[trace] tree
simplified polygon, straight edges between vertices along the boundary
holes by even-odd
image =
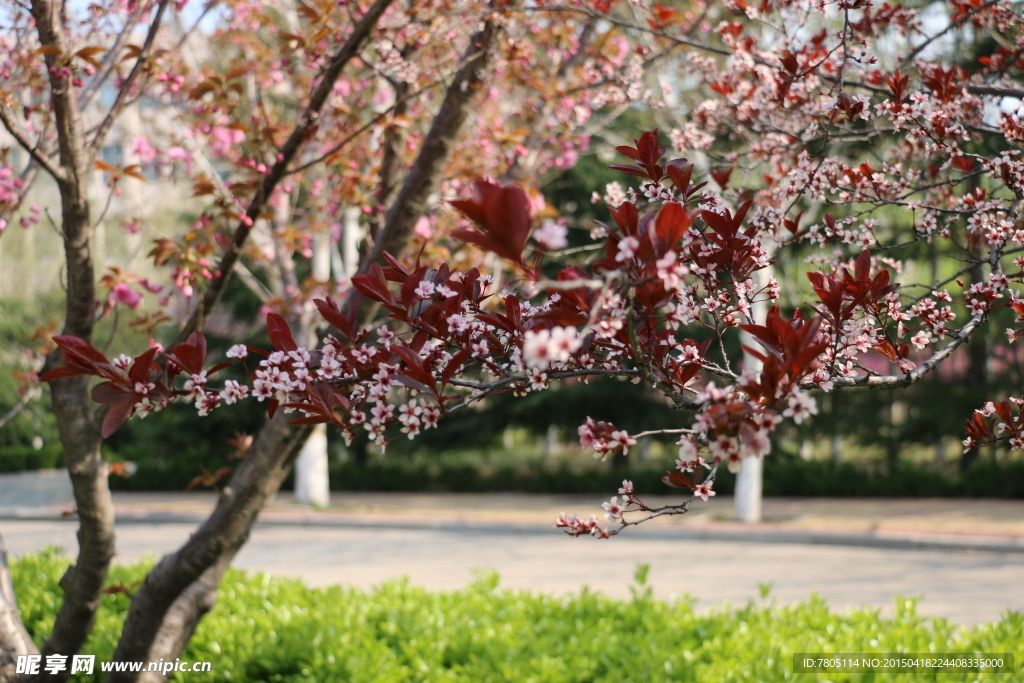
[[[326,142],[325,106],[339,75],[371,35],[380,63],[408,64],[408,37],[396,38],[383,0],[373,4],[312,61],[315,76],[283,93],[311,92],[305,104],[277,117],[269,88],[241,129],[226,127],[222,117],[247,86],[208,74],[193,89],[192,115],[210,118],[210,138],[254,137],[236,165],[251,169],[249,179],[226,188],[252,197],[244,211],[221,195],[213,202],[186,248],[163,244],[156,257],[175,266],[180,290],[200,299],[173,344],[110,360],[89,342],[96,306],[88,246],[89,212],[82,182],[94,154],[76,112],[73,70],[55,5],[39,0],[31,7],[45,58],[59,161],[46,154],[4,113],[3,122],[61,187],[63,234],[68,253],[68,320],[46,369],[82,521],[80,558],[65,582],[65,605],[46,653],[76,653],[88,628],[113,547],[111,512],[99,442],[125,422],[186,398],[202,413],[252,398],[268,404],[268,421],[223,490],[214,514],[179,551],[162,559],[135,594],[115,657],[121,661],[176,657],[210,604],[222,575],[313,424],[333,424],[349,437],[362,431],[380,445],[430,429],[444,415],[498,392],[527,393],[568,377],[642,382],[662,392],[675,408],[693,413],[686,426],[658,431],[679,436],[680,460],[664,482],[688,492],[678,504],[652,510],[627,481],[605,507],[611,526],[565,514],[556,523],[571,534],[608,537],[654,516],[685,513],[696,499],[713,496],[714,468],[768,455],[772,431],[786,418],[799,423],[817,412],[815,392],[857,387],[897,389],[922,380],[974,334],[991,310],[1007,305],[1024,316],[1014,288],[1024,257],[1018,257],[1024,170],[1011,148],[1021,137],[1018,117],[985,107],[1024,94],[1012,81],[1022,66],[1018,15],[1009,3],[952,4],[944,28],[927,34],[914,9],[866,2],[696,5],[692,13],[656,5],[637,22],[640,3],[493,4],[480,20],[424,133],[405,135],[402,118],[383,137],[377,196],[393,196],[385,211],[375,204],[349,291],[294,287],[304,232],[271,231],[288,245],[273,252],[288,298],[265,317],[273,351],[235,345],[228,361],[245,365],[246,381],[212,379],[222,364],[209,357],[202,332],[260,219],[277,217],[274,193],[295,168],[310,172],[309,194],[316,186],[315,168],[335,169],[345,142]],[[611,165],[639,186],[608,186],[604,198],[613,221],[594,230],[604,249],[595,261],[564,253],[566,229],[515,181],[543,163],[564,164],[572,137],[548,140],[547,123],[578,125],[595,112],[661,99],[644,90],[643,72],[685,48],[685,71],[659,85],[664,92],[685,84],[702,98],[670,137],[675,148],[696,158],[667,160],[657,130],[617,149],[627,163]],[[581,100],[541,97],[515,136],[499,125],[508,101],[494,94],[492,128],[479,127],[455,156],[455,138],[491,69],[529,91],[546,86],[511,74],[510,64],[544,70],[558,95],[587,95]],[[443,240],[403,254],[425,212],[451,158],[463,167],[450,188],[463,223]],[[893,281],[901,250],[934,239],[958,251],[963,265],[919,289]],[[753,284],[775,254],[790,247],[812,250],[808,287],[791,293],[794,311],[771,306],[763,318],[751,312],[780,298],[780,283]],[[1010,401],[988,404],[970,419],[967,444],[1008,440],[1017,451],[1024,445],[1020,413]],[[947,67],[941,43],[961,30],[991,35],[994,47],[970,67]],[[581,442],[602,456],[625,451],[642,435],[589,419],[580,429]],[[333,38],[323,21],[336,15],[304,4],[299,15],[309,33],[277,35],[284,47],[309,49]],[[564,38],[567,50],[527,49],[515,26]],[[130,98],[145,66],[153,41],[146,40],[119,92]],[[402,146],[417,153],[401,183],[390,174]],[[256,55],[245,62],[261,93],[260,68],[291,67]],[[503,183],[464,180],[487,166],[505,167]],[[360,198],[357,193],[331,205],[309,200],[311,220]],[[228,33],[261,20],[239,5]],[[90,391],[104,417],[98,425],[87,392],[90,377],[103,379]],[[407,6],[402,26],[428,21]],[[166,1],[156,7],[148,35],[153,37]],[[300,111],[287,136],[276,127]],[[956,298],[946,290],[971,271]],[[302,162],[298,153],[314,143],[322,147]],[[739,349],[740,330],[759,346]],[[219,232],[227,219],[238,221],[232,234]],[[396,86],[390,111],[406,100]],[[644,36],[633,51],[624,36]],[[438,208],[439,223],[458,219]],[[744,352],[761,367],[742,366]]]
[[[568,163],[583,140],[569,127],[585,122],[587,96],[623,90],[628,84],[611,72],[629,43],[601,46],[588,16],[568,13],[540,20],[515,12],[518,3],[413,2],[211,3],[189,14],[187,2],[100,3],[84,6],[40,0],[6,10],[4,81],[0,121],[27,161],[9,156],[3,169],[2,228],[16,221],[30,229],[39,219],[22,201],[42,177],[53,181],[60,198],[59,234],[66,254],[66,307],[62,333],[90,342],[98,324],[134,309],[154,290],[162,297],[131,323],[158,335],[161,324],[177,323],[175,348],[214,319],[229,279],[236,276],[292,324],[305,344],[316,342],[308,294],[345,292],[349,279],[387,249],[396,251],[435,229],[436,195],[480,174],[506,172],[512,161],[523,176]],[[308,431],[280,417],[266,424],[221,495],[218,508],[187,545],[161,562],[138,591],[116,654],[119,660],[176,657],[213,601],[220,578],[246,537],[263,503],[276,492]],[[41,372],[52,372],[51,398],[75,492],[80,528],[79,556],[62,583],[64,603],[43,656],[77,653],[90,630],[115,548],[112,507],[100,442],[133,408],[116,402],[91,405],[101,392],[67,370],[68,357],[54,347]],[[188,184],[200,202],[195,222],[161,236],[151,254],[156,266],[170,270],[170,286],[116,267],[97,275],[94,233],[124,189],[154,176]],[[35,648],[15,620],[4,624],[3,676],[11,676],[12,656]],[[121,211],[125,233],[134,233],[159,217]],[[145,129],[134,139],[118,128],[127,111],[138,114]],[[98,175],[107,185],[98,213],[89,187]],[[107,159],[104,146],[113,133],[121,134],[121,152]],[[335,276],[319,280],[325,255]],[[204,49],[203,39],[217,43],[217,50]],[[40,678],[65,678],[67,670]]]

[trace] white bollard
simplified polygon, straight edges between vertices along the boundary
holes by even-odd
[[[742,466],[737,476],[734,500],[734,514],[736,519],[743,522],[752,523],[761,522],[763,457],[748,457],[743,460]],[[751,306],[751,316],[757,324],[764,324],[769,307],[767,301],[756,301]],[[753,286],[756,292],[768,285],[771,270],[770,266],[752,274]],[[754,356],[744,353],[744,369],[760,370],[761,364]],[[750,334],[744,331],[740,333],[741,343],[749,348],[759,348],[760,346]]]
[[[295,468],[295,499],[297,503],[308,505],[319,508],[326,508],[329,504],[329,488],[328,465],[327,432],[325,425],[321,424],[315,426],[297,458]]]
[[[737,520],[749,523],[760,522],[762,517],[761,507],[762,499],[762,471],[764,459],[760,457],[750,457],[744,459],[740,470],[737,475],[735,491],[735,515]]]

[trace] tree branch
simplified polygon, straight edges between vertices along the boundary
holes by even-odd
[[[33,145],[28,138],[26,133],[17,122],[9,108],[4,105],[0,105],[0,120],[8,132],[23,149],[31,156],[34,161],[51,175],[58,184],[66,181],[66,176],[62,169],[53,163],[49,157],[40,150],[38,144]]]
[[[942,30],[928,38],[915,48],[908,54],[897,68],[897,70],[901,70],[911,64],[916,57],[925,49],[936,40],[950,31],[962,25],[973,16],[1001,2],[1003,0],[990,0],[981,5],[973,8],[959,17],[956,21],[952,21]]]
[[[108,470],[100,452],[101,434],[89,393],[87,377],[57,380],[51,384],[52,404],[77,505],[79,521],[79,552],[76,562],[66,572],[60,582],[64,599],[42,654],[68,656],[78,653],[92,628],[115,549],[114,510],[107,480]],[[91,244],[92,231],[88,194],[91,168],[80,111],[70,78],[57,68],[59,59],[70,51],[64,30],[63,3],[55,0],[33,0],[31,11],[41,46],[47,49],[44,54],[50,82],[50,98],[62,176],[58,183],[61,199],[62,233],[67,274],[64,333],[88,340],[92,337],[97,306]],[[57,350],[47,357],[43,370],[54,367],[61,358]],[[50,675],[43,672],[39,680],[62,680],[67,674]]]
[[[161,25],[162,19],[170,0],[159,0],[159,5],[139,54],[129,74],[123,82],[118,90],[116,98],[103,120],[96,129],[89,147],[91,154],[91,160],[95,158],[108,132],[127,104],[130,92],[143,73],[144,68]]]
[[[18,607],[7,559],[7,553],[2,537],[0,537],[0,681],[16,680],[16,663],[18,655],[31,655],[38,654],[38,650],[28,633],[22,621]]]
[[[181,343],[194,331],[201,329],[203,323],[219,302],[253,226],[262,213],[267,201],[282,178],[286,175],[288,167],[305,141],[307,134],[318,121],[320,112],[332,90],[335,82],[348,62],[357,55],[362,45],[369,37],[383,13],[394,0],[376,0],[355,26],[346,41],[322,72],[319,83],[292,132],[278,153],[276,162],[261,184],[246,210],[245,217],[236,228],[233,240],[221,258],[216,269],[218,275],[210,282],[198,306],[178,335],[175,345]]]
[[[397,253],[405,246],[419,217],[425,212],[427,199],[436,188],[457,136],[469,114],[469,104],[481,88],[489,70],[492,51],[502,30],[494,20],[488,19],[481,30],[475,34],[462,58],[461,66],[449,85],[444,99],[421,146],[420,152],[388,212],[378,240],[373,244],[368,257],[360,265],[359,272],[365,272],[370,263],[380,260],[384,252]]]
[[[133,12],[127,19],[123,28],[119,33],[114,43],[106,53],[94,77],[86,87],[79,94],[79,106],[84,109],[88,107],[109,77],[118,62],[117,57],[129,39],[132,31],[145,11],[149,7],[146,3],[138,2]]]
[[[11,420],[32,400],[39,391],[39,387],[35,386],[27,390],[19,400],[4,416],[0,417],[0,430]]]
[[[886,388],[904,387],[919,381],[953,353],[957,348],[965,342],[978,327],[984,319],[985,315],[976,315],[961,328],[960,332],[942,349],[912,371],[903,375],[893,376],[885,376],[869,375],[853,377],[841,377],[832,379],[836,387],[853,387]],[[805,388],[813,388],[817,385],[811,384]]]
[[[233,556],[245,542],[260,511],[281,486],[310,429],[288,423],[293,418],[280,411],[261,430],[252,448],[221,493],[216,507],[210,516],[180,549],[164,557],[148,575],[133,598],[113,659],[118,662],[147,660],[172,607],[194,583],[226,556]],[[111,673],[108,683],[135,682],[138,678],[137,672]]]

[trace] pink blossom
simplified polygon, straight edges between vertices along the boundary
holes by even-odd
[[[708,482],[702,482],[694,487],[693,491],[694,497],[699,497],[704,501],[708,501],[709,497],[712,497],[716,495],[715,491],[712,489],[712,485]]]
[[[123,304],[134,310],[138,308],[142,299],[142,294],[134,290],[127,283],[116,283],[111,291],[111,297],[112,301]]]
[[[619,504],[617,496],[613,496],[610,501],[602,504],[602,506],[606,511],[605,516],[611,521],[619,521],[626,508],[626,504]]]
[[[227,352],[227,357],[234,359],[245,359],[248,355],[248,349],[245,344],[234,344]]]
[[[529,367],[539,369],[547,368],[553,363],[563,363],[568,362],[572,355],[580,348],[582,341],[578,335],[578,330],[573,327],[556,327],[550,329],[530,330],[524,335],[523,348],[523,361]]]
[[[548,250],[556,250],[563,249],[568,246],[567,233],[567,229],[564,224],[551,220],[546,220],[539,229],[534,232],[533,236],[540,246]]]
[[[428,241],[433,235],[429,219],[425,216],[421,216],[417,221],[414,229],[414,233],[421,238]]]
[[[139,136],[134,139],[133,146],[133,151],[142,164],[149,164],[156,160],[159,152],[153,147],[145,136]]]

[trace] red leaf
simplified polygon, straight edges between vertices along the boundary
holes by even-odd
[[[663,483],[671,487],[690,490],[693,490],[694,487],[690,479],[686,476],[677,472],[669,471],[662,479]]]
[[[167,355],[169,362],[170,374],[172,378],[180,372],[185,372],[191,375],[201,373],[206,360],[206,340],[200,333],[192,333],[187,342],[170,350]]]
[[[92,389],[91,394],[92,400],[98,403],[108,405],[112,405],[130,398],[134,398],[135,394],[124,387],[108,381],[98,384]]]
[[[121,427],[131,414],[135,404],[135,399],[134,395],[129,395],[129,397],[113,405],[109,410],[103,420],[101,431],[102,436],[104,439],[108,438],[113,434]]]
[[[155,363],[154,359],[157,352],[157,348],[152,348],[136,358],[129,371],[128,376],[132,383],[142,382],[147,381],[150,376],[156,371],[160,370],[159,365]]]
[[[451,234],[458,239],[476,244],[486,250],[493,252],[526,270],[522,257],[531,228],[530,203],[525,191],[515,185],[504,186],[486,181],[475,181],[472,185],[471,198],[455,200],[450,203],[474,222],[482,231],[456,230]]]
[[[108,363],[106,357],[88,342],[80,338],[68,335],[61,335],[53,337],[54,342],[59,346],[69,364],[73,359],[83,365],[87,365],[93,363]]]
[[[640,162],[641,158],[640,154],[638,150],[632,147],[626,146],[618,146],[614,149],[620,153],[624,155],[629,157],[635,161]]]
[[[331,299],[315,299],[314,302],[321,316],[327,322],[333,326],[347,339],[351,340],[353,336],[353,327],[352,320],[344,315],[336,303]]]
[[[257,355],[263,358],[269,358],[269,353],[264,350],[259,348],[252,345],[246,344],[246,347],[249,352]]]
[[[422,393],[433,394],[433,390],[425,384],[412,378],[404,374],[399,373],[395,375],[397,381],[406,386]]]
[[[186,343],[195,347],[201,352],[202,362],[204,365],[207,354],[207,343],[204,335],[201,332],[197,331],[189,335]]]
[[[724,215],[712,211],[706,210],[701,211],[701,217],[715,233],[726,239],[734,237],[739,231],[739,229],[753,201],[749,200],[742,205],[734,216],[727,208]]]
[[[289,326],[281,316],[275,313],[267,313],[267,331],[271,342],[276,350],[281,351],[294,351],[298,348],[292,336]]]
[[[855,261],[855,274],[854,276],[856,280],[869,280],[870,276],[870,250],[864,249]]]
[[[710,175],[714,181],[718,184],[720,188],[725,189],[729,182],[733,169],[731,166],[730,168],[711,171]]]
[[[637,166],[613,164],[606,166],[610,169],[619,171],[628,174],[644,178],[650,179],[649,173],[643,168]]]
[[[652,241],[657,257],[662,257],[679,243],[691,223],[691,216],[679,202],[668,202],[659,210],[655,223],[655,228],[652,234]]]
[[[392,310],[395,310],[394,300],[387,286],[387,281],[380,265],[372,262],[367,273],[354,276],[352,280],[353,287],[360,293]]]
[[[520,326],[522,318],[521,306],[520,303],[514,295],[510,295],[505,298],[504,305],[505,303],[506,313],[509,319],[516,328]]]
[[[398,374],[397,379],[405,385],[422,392],[430,393],[436,396],[436,381],[425,360],[412,348],[400,345],[392,345],[391,351],[400,357],[407,365],[404,374]]]
[[[644,132],[636,142],[639,155],[638,161],[647,166],[655,165],[664,154],[666,150],[657,143],[658,129],[657,130]]]
[[[42,382],[50,382],[62,379],[95,374],[87,370],[78,367],[64,366],[50,371],[42,375],[39,379]]]
[[[626,202],[615,208],[609,206],[609,210],[616,223],[624,235],[631,236],[636,235],[638,230],[638,213],[636,207],[631,203]]]
[[[384,252],[381,257],[389,267],[384,270],[385,276],[390,280],[396,282],[401,282],[410,274],[398,261],[391,253]]]
[[[675,159],[665,164],[665,169],[671,181],[678,191],[684,194],[686,193],[690,185],[693,169],[693,165],[687,165],[688,159]]]
[[[441,391],[443,392],[445,388],[453,376],[461,369],[464,362],[470,357],[472,349],[462,349],[451,358],[442,370],[441,377]]]

